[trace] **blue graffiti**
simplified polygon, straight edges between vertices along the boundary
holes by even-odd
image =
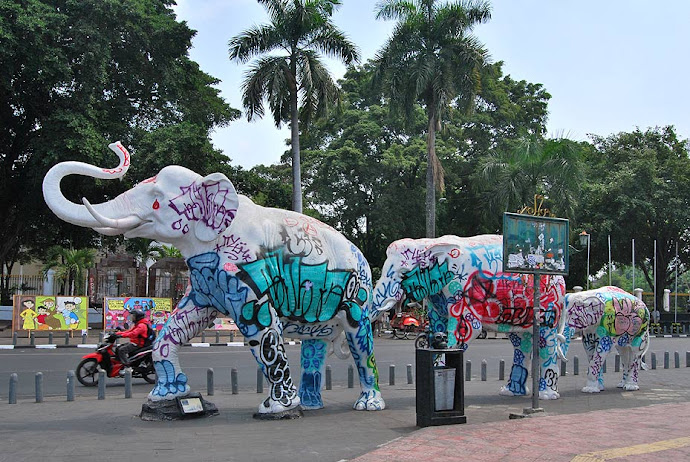
[[[511,370],[510,379],[507,385],[507,389],[511,391],[514,395],[522,395],[526,394],[526,384],[528,372],[526,368],[518,364],[514,364]]]
[[[157,376],[157,383],[152,392],[154,396],[164,397],[168,395],[178,395],[187,391],[187,376],[183,373],[175,374],[175,369],[172,363],[167,360],[162,360],[160,361],[155,361],[154,366]]]
[[[323,407],[323,402],[321,397],[322,371],[327,351],[327,345],[325,341],[313,339],[303,340],[301,354],[302,377],[300,382],[299,395],[303,406],[311,408],[319,408]]]
[[[446,286],[450,283],[454,276],[453,272],[448,270],[448,263],[444,261],[442,264],[435,263],[427,268],[416,267],[403,275],[401,284],[405,292],[414,300],[422,300],[430,295],[439,293]]]
[[[253,326],[248,326],[240,321],[240,314],[249,294],[249,288],[245,285],[235,276],[219,268],[220,257],[215,253],[210,252],[192,257],[187,261],[190,271],[190,279],[192,288],[188,296],[180,302],[180,306],[184,305],[188,298],[195,305],[199,307],[213,307],[222,313],[230,316],[236,323],[241,332],[245,337],[255,335],[258,330]]]

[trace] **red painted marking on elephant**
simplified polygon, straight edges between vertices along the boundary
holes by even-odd
[[[130,164],[130,155],[128,151],[122,145],[118,143],[116,146],[122,152],[124,156],[124,161],[123,166],[129,166]]]
[[[298,225],[299,223],[299,221],[293,218],[284,218],[284,223],[289,227],[294,227]]]
[[[160,207],[160,205],[157,199],[156,199],[153,204],[152,207],[154,210],[158,210]]]
[[[304,223],[303,225],[303,229],[306,234],[311,236],[315,236],[319,233],[318,232],[314,226],[310,223]]]
[[[459,257],[461,253],[459,249],[455,248],[456,249],[452,249],[449,254],[451,258],[457,258]]]
[[[156,181],[157,177],[158,176],[154,176],[152,177],[142,181],[141,183],[151,183]]]

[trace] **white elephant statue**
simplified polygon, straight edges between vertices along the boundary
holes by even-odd
[[[187,377],[181,368],[178,356],[180,347],[208,327],[220,313],[233,319],[246,339],[269,384],[269,395],[259,406],[260,414],[275,414],[301,407],[323,408],[320,391],[329,343],[345,337],[359,373],[361,392],[353,407],[358,410],[381,410],[386,406],[380,392],[369,311],[372,285],[370,267],[359,249],[333,228],[300,213],[258,206],[247,197],[237,194],[232,183],[220,172],[203,177],[181,166],[167,166],[157,174],[108,202],[92,205],[84,198],[84,205],[72,203],[60,191],[60,180],[67,175],[76,174],[105,179],[120,178],[128,170],[130,159],[127,150],[118,142],[109,146],[120,158],[120,163],[115,169],[104,169],[79,162],[65,162],[55,165],[43,179],[44,200],[58,217],[73,224],[90,228],[107,235],[123,234],[126,238],[143,237],[174,245],[186,259],[190,272],[190,281],[185,294],[154,342],[153,353],[158,382],[148,396],[151,401],[171,400],[190,393]],[[283,344],[284,336],[302,339],[302,374],[299,392],[294,382]]]
[[[472,237],[446,236],[433,239],[404,239],[393,242],[387,249],[387,258],[382,269],[382,277],[374,287],[373,300],[374,317],[400,305],[406,299],[417,301],[426,299],[431,331],[448,333],[448,348],[466,349],[469,342],[484,330],[508,334],[514,349],[514,359],[509,380],[499,393],[505,395],[524,395],[528,393],[527,380],[531,365],[534,293],[532,276],[502,272],[503,253],[502,235],[483,235]],[[559,276],[552,277],[542,276],[540,283],[540,348],[541,374],[539,384],[540,399],[557,399],[559,395],[557,385],[559,374],[557,355],[556,327],[562,310],[565,291],[564,279]]]
[[[588,357],[587,383],[581,392],[596,393],[604,390],[603,367],[606,357],[614,345],[620,353],[623,378],[617,387],[629,391],[639,390],[638,373],[644,355],[649,347],[649,326],[650,314],[645,304],[636,297],[617,287],[608,286],[597,289],[566,294],[564,313],[559,322],[558,341],[565,341],[569,335],[568,331],[582,331],[582,342]]]

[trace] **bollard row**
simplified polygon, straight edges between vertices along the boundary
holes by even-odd
[[[42,372],[36,372],[35,377],[35,401],[40,404],[44,399],[44,380]],[[11,373],[9,383],[9,404],[17,404],[18,373]],[[75,371],[68,371],[67,375],[66,400],[75,401]],[[106,378],[105,371],[100,370],[98,374],[98,400],[106,399]],[[126,368],[124,394],[126,399],[132,398],[132,368]],[[231,368],[231,394],[239,394],[238,369]],[[208,368],[207,373],[207,394],[212,397],[215,392],[213,368]],[[263,393],[265,377],[263,370],[259,367],[256,374],[256,393]],[[332,390],[332,367],[328,364],[325,369],[325,390]],[[482,359],[480,369],[480,381],[488,381],[488,362]],[[465,360],[465,381],[472,381],[472,360]],[[350,364],[348,368],[347,388],[354,388],[354,367]],[[502,358],[499,362],[498,377],[499,382],[505,380],[505,362]],[[389,386],[395,386],[395,365],[389,365]],[[412,364],[407,364],[407,384],[412,385],[414,381]],[[579,356],[574,356],[572,362],[573,366],[572,375],[579,375]],[[681,368],[680,354],[677,350],[673,355],[673,368]],[[664,369],[670,369],[670,352],[664,352]],[[652,370],[657,369],[657,357],[655,352],[650,352]],[[621,360],[619,355],[615,355],[615,372],[620,372]],[[560,369],[561,376],[565,376],[567,372],[565,362],[561,360]],[[685,367],[690,367],[690,351],[686,351]],[[606,372],[606,360],[603,365],[603,372]],[[646,363],[646,356],[641,359]]]

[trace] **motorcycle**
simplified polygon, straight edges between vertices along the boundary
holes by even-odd
[[[118,354],[118,350],[124,345],[116,344],[117,338],[113,333],[105,337],[105,341],[99,344],[95,352],[84,355],[81,360],[76,369],[76,375],[78,380],[83,386],[92,387],[98,385],[100,370],[104,370],[107,376],[112,378],[123,377],[120,373],[127,367],[132,367],[132,377],[137,378],[142,378],[147,382],[153,385],[156,381],[156,373],[153,366],[152,355],[152,347],[149,346],[133,353],[126,362],[122,362]]]

